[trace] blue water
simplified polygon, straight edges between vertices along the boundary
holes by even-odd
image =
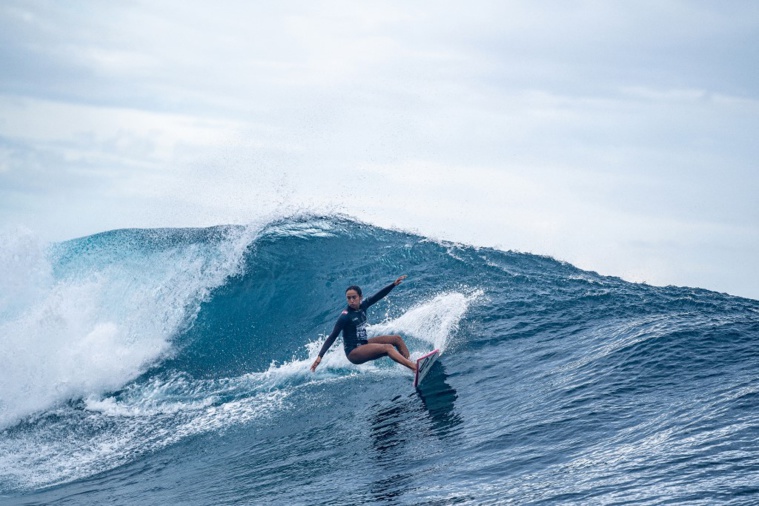
[[[755,504],[759,502],[759,302],[698,289],[633,284],[540,256],[439,242],[338,217],[296,217],[257,225],[200,229],[117,230],[45,247],[26,235],[5,244],[3,292],[15,295],[0,297],[0,501],[4,504],[533,504]],[[438,346],[444,352],[418,393],[413,390],[411,373],[387,359],[356,367],[346,361],[339,339],[314,375],[307,369],[342,308],[344,287],[356,282],[371,294],[403,273],[409,278],[369,311],[372,334],[401,333],[416,357]]]

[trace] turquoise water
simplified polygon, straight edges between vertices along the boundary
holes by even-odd
[[[693,288],[649,286],[598,275],[546,257],[443,243],[338,217],[300,217],[244,227],[112,231],[45,247],[17,240],[3,283],[16,296],[0,299],[0,335],[4,352],[0,369],[0,499],[3,504],[484,504],[755,503],[759,501],[759,302]],[[401,333],[415,357],[439,347],[444,352],[418,393],[411,373],[387,359],[356,367],[346,361],[339,339],[315,374],[307,370],[343,306],[343,289],[354,282],[371,294],[403,273],[410,277],[369,311],[370,334]]]

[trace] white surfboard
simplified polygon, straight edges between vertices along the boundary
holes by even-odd
[[[440,353],[439,349],[436,349],[431,352],[417,359],[417,370],[415,376],[414,383],[414,387],[417,388],[431,368],[434,363],[439,357]]]

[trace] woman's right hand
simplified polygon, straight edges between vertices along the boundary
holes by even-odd
[[[317,367],[320,363],[321,361],[321,357],[318,356],[312,365],[310,369],[314,373]]]

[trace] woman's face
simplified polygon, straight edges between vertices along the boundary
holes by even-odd
[[[346,292],[346,297],[348,304],[350,308],[355,310],[359,309],[361,302],[362,298],[355,290],[351,289]]]

